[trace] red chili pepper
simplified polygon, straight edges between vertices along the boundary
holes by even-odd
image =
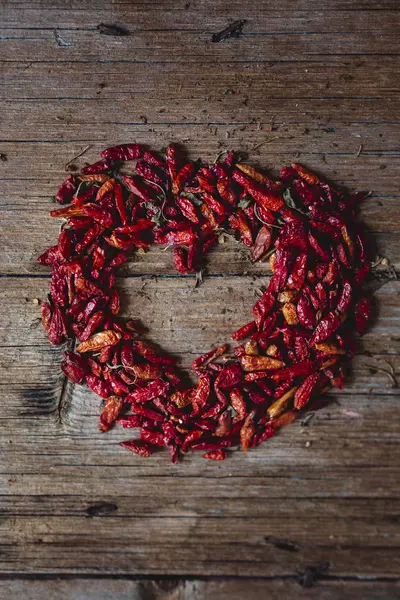
[[[246,246],[251,247],[253,246],[253,235],[245,214],[241,209],[237,209],[234,215],[229,216],[229,223],[232,229],[238,230],[240,234],[241,240]]]
[[[215,386],[217,386],[222,390],[224,390],[238,386],[243,378],[243,372],[238,363],[233,363],[222,370],[219,374],[215,382]]]
[[[154,190],[147,184],[142,181],[138,178],[134,176],[123,175],[121,178],[123,183],[128,189],[131,192],[140,198],[140,199],[150,203],[153,202],[154,194]]]
[[[56,201],[61,204],[65,204],[71,202],[76,189],[76,181],[74,175],[69,175],[64,181],[60,187],[56,195]]]
[[[122,425],[122,427],[127,428],[133,428],[140,427],[143,421],[143,417],[142,417],[138,415],[134,415],[123,418],[118,418],[117,423]]]
[[[128,441],[120,442],[121,446],[137,454],[142,457],[148,457],[154,453],[154,449],[149,443],[139,440],[130,440]]]
[[[236,199],[237,201],[236,194],[232,188],[232,184],[229,178],[224,178],[217,181],[217,189],[218,193],[223,200],[232,206],[236,204]],[[206,190],[212,193],[216,193],[211,190]]]
[[[165,153],[167,165],[170,176],[172,183],[173,183],[177,175],[178,169],[178,160],[176,148],[171,144],[166,148]]]
[[[252,249],[251,251],[250,258],[251,262],[253,263],[259,260],[267,253],[271,246],[272,238],[272,229],[267,226],[262,226],[259,230]]]
[[[231,335],[232,339],[239,341],[248,337],[253,334],[256,330],[257,328],[256,323],[255,321],[251,321],[251,322],[243,326]]]
[[[210,451],[204,454],[203,458],[216,461],[220,461],[225,459],[226,458],[226,454],[223,450],[219,449],[221,450],[216,450]]]
[[[143,155],[143,147],[138,144],[124,144],[108,148],[101,153],[101,157],[107,158],[118,161],[128,161],[138,159]]]
[[[87,373],[87,365],[85,360],[79,354],[72,352],[65,352],[64,356],[64,360],[61,364],[61,369],[65,376],[73,382],[76,383],[81,383]]]
[[[203,195],[203,198],[206,203],[210,209],[216,213],[216,215],[223,217],[227,214],[227,211],[225,207],[217,198],[210,194],[205,192]]]
[[[357,303],[355,307],[355,312],[356,326],[357,330],[361,335],[365,330],[370,321],[372,309],[371,305],[371,301],[367,298],[361,298]]]
[[[195,171],[195,167],[194,163],[190,162],[181,168],[174,178],[172,185],[172,193],[177,196],[181,191],[186,183],[192,179],[194,175]]]
[[[193,408],[195,413],[200,413],[206,404],[210,394],[211,388],[211,381],[210,376],[206,374],[203,374],[199,377],[198,382],[193,394],[192,399]]]
[[[284,204],[281,195],[277,192],[265,189],[261,185],[256,183],[239,171],[234,169],[232,172],[232,179],[242,187],[248,193],[254,198],[257,203],[271,211],[275,212],[280,210]]]
[[[307,376],[316,371],[316,365],[313,361],[307,360],[292,365],[292,366],[277,370],[277,371],[271,374],[271,378],[277,383],[283,381],[293,378]]]
[[[274,268],[273,285],[275,292],[282,290],[285,286],[288,278],[289,272],[289,264],[291,256],[291,251],[284,249],[277,249],[275,255]]]
[[[314,345],[329,338],[338,329],[341,324],[341,319],[333,312],[329,312],[319,323],[310,339],[310,345]]]
[[[302,409],[309,401],[312,395],[317,387],[320,377],[320,373],[313,373],[306,378],[300,387],[296,390],[294,398],[294,407],[298,410]]]
[[[169,384],[165,382],[160,379],[152,381],[142,388],[138,388],[127,396],[125,400],[129,402],[139,402],[141,403],[150,401],[156,397],[165,395],[169,388]]]
[[[126,206],[123,196],[121,184],[117,183],[114,186],[114,194],[116,207],[119,214],[122,225],[126,225],[129,220],[127,213]]]
[[[190,200],[186,196],[182,196],[176,199],[176,203],[185,217],[197,225],[199,222],[199,217],[196,208]]]
[[[301,165],[297,163],[292,163],[291,166],[304,181],[311,185],[315,185],[319,182],[319,177]]]
[[[106,172],[110,170],[113,166],[113,161],[108,158],[98,161],[90,165],[86,166],[81,169],[81,173],[88,175],[91,174],[98,174]]]
[[[188,265],[188,256],[187,251],[180,247],[175,247],[173,253],[175,266],[178,272],[182,274],[188,274],[189,270]]]
[[[166,186],[166,180],[164,175],[162,171],[157,171],[157,168],[153,166],[148,164],[145,160],[138,160],[135,167],[137,173],[145,179],[151,182],[156,184],[157,186],[164,187]]]
[[[106,398],[111,395],[111,389],[107,382],[94,375],[86,375],[86,381],[92,391],[102,398]]]
[[[158,231],[156,233],[154,242],[158,244],[186,245],[190,245],[196,242],[196,234],[191,227],[187,227],[187,228],[175,231],[170,231],[166,233],[157,235]]]
[[[100,420],[99,429],[103,432],[108,431],[115,422],[120,414],[123,407],[123,399],[115,396],[112,396],[108,398],[100,416]]]
[[[337,306],[337,310],[343,314],[348,308],[352,300],[353,293],[352,286],[349,281],[344,281],[342,290]]]
[[[312,309],[310,301],[308,297],[303,293],[300,297],[297,306],[297,314],[300,322],[303,327],[310,329],[314,328],[315,319],[315,315]]]

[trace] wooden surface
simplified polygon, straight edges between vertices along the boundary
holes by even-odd
[[[248,151],[251,162],[269,166],[272,172],[294,157],[341,183],[374,192],[362,207],[362,216],[377,241],[377,252],[400,267],[399,120],[397,61],[400,51],[395,0],[270,1],[204,0],[150,2],[117,0],[2,1],[0,51],[2,77],[0,168],[2,191],[0,274],[1,368],[0,597],[142,600],[238,600],[243,598],[366,599],[400,598],[400,419],[398,382],[384,371],[399,373],[400,286],[391,269],[381,271],[377,323],[362,340],[347,387],[305,426],[295,423],[255,452],[234,454],[228,462],[211,464],[196,454],[173,466],[165,453],[145,461],[122,450],[117,443],[128,436],[117,429],[103,436],[97,429],[99,399],[89,391],[65,382],[58,367],[63,348],[51,349],[38,322],[39,313],[34,299],[47,296],[49,272],[35,263],[36,256],[55,241],[58,225],[47,217],[53,195],[65,173],[64,165],[89,144],[89,150],[74,162],[78,167],[95,158],[104,145],[138,140],[160,148],[172,140],[184,142],[193,157],[213,158],[226,147]],[[177,277],[170,253],[157,248],[135,258],[121,274],[125,313],[142,319],[150,328],[150,337],[181,357],[184,367],[196,355],[227,339],[232,330],[248,320],[256,290],[267,281],[268,271],[261,265],[250,266],[244,248],[229,240],[212,254],[205,283],[195,290],[193,278]],[[248,19],[241,37],[213,45],[211,35],[241,17]],[[124,38],[99,35],[98,23],[124,25],[132,34]]]

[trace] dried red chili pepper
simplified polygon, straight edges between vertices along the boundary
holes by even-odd
[[[257,329],[257,325],[255,321],[251,321],[251,322],[243,326],[235,332],[231,336],[233,340],[239,341],[248,337],[254,333]]]
[[[120,414],[123,407],[123,399],[116,396],[110,396],[107,400],[105,405],[101,413],[100,418],[99,429],[104,432],[108,431],[115,422]]]
[[[60,187],[57,193],[55,198],[57,202],[61,204],[65,204],[72,201],[72,198],[75,192],[76,188],[76,180],[73,175],[69,175],[64,181]]]
[[[138,159],[142,157],[143,151],[143,147],[139,144],[133,143],[135,144],[125,144],[112,147],[108,148],[100,153],[102,157],[111,159],[117,161],[128,161]]]
[[[200,222],[197,212],[196,208],[190,200],[186,196],[182,196],[176,199],[176,203],[179,208],[184,216],[192,222],[196,224]]]
[[[225,459],[226,458],[226,454],[223,450],[220,449],[218,450],[209,451],[203,455],[203,458],[216,461],[220,461]]]
[[[314,345],[327,339],[338,329],[341,324],[341,319],[333,312],[329,312],[318,324],[310,339],[310,345]]]
[[[272,238],[272,229],[267,226],[262,226],[259,230],[253,246],[251,251],[250,258],[251,262],[253,263],[259,260],[267,253],[271,246]]]
[[[320,373],[314,373],[307,377],[302,384],[296,391],[294,398],[294,407],[298,410],[302,409],[309,401],[316,388],[320,378]]]
[[[362,334],[365,330],[370,320],[372,311],[371,302],[368,298],[361,298],[357,303],[355,307],[355,315],[356,325],[358,332]]]
[[[131,440],[129,441],[120,442],[121,446],[137,454],[142,457],[149,457],[154,451],[153,447],[148,443],[144,441],[138,440]]]

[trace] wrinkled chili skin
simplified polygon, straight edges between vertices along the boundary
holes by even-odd
[[[116,424],[129,429],[138,428],[138,436],[120,444],[138,456],[149,457],[156,449],[166,449],[175,465],[186,452],[201,450],[205,459],[219,461],[228,457],[224,449],[239,447],[246,453],[274,435],[281,426],[291,423],[308,404],[331,387],[344,387],[346,362],[356,353],[355,330],[363,334],[371,319],[371,301],[360,288],[371,272],[371,257],[359,225],[353,222],[357,202],[366,195],[345,193],[297,162],[282,169],[279,180],[272,180],[249,164],[236,163],[234,152],[209,166],[185,160],[177,146],[169,145],[164,153],[155,153],[138,144],[125,144],[105,149],[100,160],[83,168],[80,174],[67,176],[55,199],[66,206],[50,211],[51,217],[64,219],[57,244],[42,253],[37,262],[52,269],[49,300],[41,303],[42,323],[52,345],[76,341],[76,351],[65,352],[60,371],[75,384],[85,385],[104,400],[98,428],[105,433]],[[176,357],[167,356],[141,338],[144,329],[135,321],[120,317],[121,295],[114,287],[118,267],[128,261],[132,251],[144,252],[153,244],[172,245],[176,270],[184,276],[196,273],[196,286],[200,281],[205,255],[220,239],[221,232],[227,232],[248,247],[251,262],[269,260],[272,274],[266,288],[257,291],[252,320],[231,335],[239,343],[230,353],[225,343],[192,360],[191,368],[198,379],[192,386],[176,367]],[[124,161],[136,161],[132,168],[124,170]]]
[[[143,147],[139,144],[124,144],[122,145],[116,146],[108,148],[101,153],[102,157],[117,161],[128,161],[141,158],[143,154]]]

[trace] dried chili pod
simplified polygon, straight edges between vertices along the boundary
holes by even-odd
[[[81,383],[83,380],[87,372],[87,364],[80,355],[73,352],[65,352],[63,361],[61,364],[61,369],[65,376],[73,382],[76,383]]]
[[[292,266],[291,271],[288,277],[287,282],[288,287],[292,289],[301,290],[304,284],[307,272],[307,264],[308,258],[306,253],[301,253],[296,257]]]
[[[298,388],[298,386],[292,386],[280,397],[272,404],[268,407],[267,412],[270,418],[275,418],[285,412],[288,407]]]
[[[220,461],[225,459],[226,458],[226,454],[222,449],[218,449],[218,450],[209,451],[203,455],[203,458],[216,461]]]
[[[236,209],[235,214],[229,215],[229,223],[233,230],[237,230],[240,234],[241,240],[246,246],[251,247],[253,246],[253,235],[244,211],[240,209]]]
[[[251,321],[251,322],[243,326],[232,334],[232,339],[239,341],[248,337],[254,333],[257,329],[257,326],[255,321]]]
[[[258,232],[253,246],[251,250],[250,257],[251,262],[253,263],[259,260],[267,253],[271,246],[272,240],[272,229],[265,225],[260,228]]]
[[[100,153],[102,157],[111,159],[117,161],[128,161],[138,159],[143,155],[143,148],[140,144],[133,143],[129,144],[123,144],[108,148]]]
[[[299,410],[303,408],[310,400],[312,395],[315,391],[318,385],[320,378],[320,373],[313,373],[307,377],[297,390],[294,397],[294,405],[295,409]]]
[[[190,366],[192,370],[196,371],[205,367],[211,362],[223,354],[227,351],[227,345],[222,345],[213,349],[194,360]]]
[[[152,445],[147,442],[140,440],[131,440],[127,441],[120,442],[121,446],[142,457],[148,457],[154,453],[154,449]]]
[[[98,174],[104,173],[110,170],[114,165],[113,161],[108,158],[98,161],[93,164],[87,165],[81,169],[81,173],[85,175]]]
[[[263,188],[261,185],[256,183],[235,168],[232,172],[232,179],[242,187],[248,193],[254,198],[257,203],[271,211],[275,212],[280,210],[284,203],[281,195],[277,192]]]
[[[308,297],[305,293],[302,293],[297,304],[297,312],[298,318],[302,326],[310,329],[314,329],[315,318],[315,314],[311,306],[311,303]]]
[[[73,175],[69,175],[64,181],[60,187],[55,197],[56,201],[61,204],[66,204],[72,201],[72,198],[76,190],[76,180]]]
[[[211,377],[207,374],[203,374],[199,377],[197,385],[193,392],[192,398],[192,402],[194,413],[198,413],[202,411],[208,400],[210,395],[211,389]]]
[[[193,162],[189,162],[182,167],[176,175],[173,181],[172,186],[172,193],[177,196],[181,191],[186,183],[192,179],[195,173],[195,165]]]
[[[178,272],[182,274],[188,274],[189,271],[188,266],[188,253],[184,248],[180,247],[175,247],[173,253],[175,266]]]
[[[86,381],[91,390],[99,396],[103,398],[108,398],[111,394],[111,389],[107,382],[99,377],[92,375],[86,375]]]
[[[338,315],[331,311],[319,322],[312,335],[310,339],[310,345],[314,345],[327,339],[338,329],[342,322]]]
[[[99,427],[100,431],[104,432],[108,431],[115,422],[119,416],[122,410],[124,404],[123,399],[116,396],[110,396],[106,401],[105,405],[100,415],[100,420]]]
[[[219,389],[224,390],[234,387],[238,386],[243,378],[243,372],[238,363],[234,362],[226,367],[221,371],[216,379],[215,384]]]
[[[254,423],[255,411],[251,411],[247,416],[240,430],[240,439],[242,451],[246,452],[249,448],[253,437],[256,431],[256,428]]]
[[[279,369],[285,366],[284,362],[274,359],[270,357],[256,356],[249,356],[245,355],[240,358],[240,362],[242,367],[244,371],[265,371]]]
[[[269,189],[279,191],[283,189],[283,185],[281,181],[274,181],[258,171],[253,167],[247,164],[241,163],[236,163],[235,167],[255,181],[265,186]]]
[[[144,182],[139,178],[135,176],[123,175],[121,178],[123,183],[128,189],[132,193],[143,201],[152,203],[155,195],[153,190],[148,184]]]
[[[122,337],[121,333],[114,331],[110,330],[106,330],[95,334],[90,337],[85,341],[78,345],[77,351],[81,353],[90,352],[96,352],[100,350],[106,346],[112,346],[116,344]]]
[[[157,379],[147,384],[145,387],[138,388],[132,392],[127,396],[125,400],[131,402],[137,402],[141,403],[148,402],[152,400],[158,396],[164,396],[168,390],[170,386],[168,383],[160,379]]]
[[[352,302],[353,294],[353,289],[351,283],[348,281],[344,281],[342,289],[341,294],[339,298],[337,306],[337,310],[342,313],[345,313],[349,307],[350,303]]]
[[[313,173],[301,165],[297,163],[292,163],[291,166],[303,180],[307,183],[311,185],[315,185],[319,183],[319,179],[317,175]]]
[[[200,222],[197,212],[196,208],[192,202],[186,196],[182,196],[176,199],[176,203],[179,208],[184,216],[192,222],[196,224]]]
[[[372,311],[371,302],[368,298],[365,297],[360,299],[357,303],[355,307],[355,313],[356,327],[358,332],[362,334],[365,330],[370,320]]]

